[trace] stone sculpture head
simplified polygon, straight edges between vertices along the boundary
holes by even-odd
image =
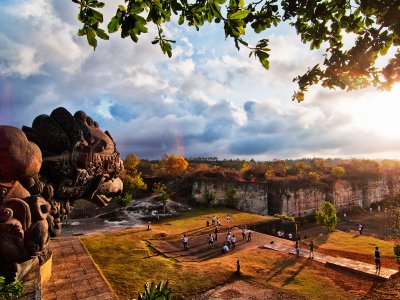
[[[107,205],[114,195],[119,195],[122,191],[122,182],[117,176],[123,168],[123,164],[114,142],[109,133],[100,129],[97,123],[83,112],[79,111],[73,116],[64,108],[60,107],[52,111],[51,115],[41,115],[35,118],[31,127],[24,126],[22,130],[11,126],[0,125],[0,266],[0,274],[14,280],[18,269],[17,264],[35,255],[42,259],[46,256],[50,236],[60,233],[62,220],[68,215],[72,208],[75,200],[83,198],[101,206]]]

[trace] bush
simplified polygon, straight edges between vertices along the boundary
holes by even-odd
[[[236,196],[237,191],[234,187],[230,188],[226,191],[226,196],[225,203],[226,207],[235,208],[237,208],[236,207],[238,200]]]
[[[320,177],[320,174],[316,172],[312,171],[308,173],[308,176],[312,179],[316,181],[318,181]]]
[[[285,215],[278,214],[274,214],[274,217],[279,218],[284,220],[293,221],[294,223],[295,219],[294,217],[290,217]]]
[[[395,244],[394,247],[394,255],[395,253],[397,263],[400,264],[400,244]]]
[[[206,191],[204,195],[205,203],[206,201],[207,206],[211,206],[215,200],[216,198],[216,193],[213,191]]]
[[[163,285],[161,281],[157,286],[154,282],[151,282],[151,283],[150,287],[148,283],[147,282],[144,286],[145,291],[138,296],[138,300],[169,300],[172,289],[168,287],[168,281]]]
[[[116,204],[120,207],[125,207],[129,205],[132,201],[133,200],[131,195],[130,194],[126,194],[123,196],[119,196],[115,198]]]
[[[337,221],[336,209],[335,209],[334,205],[329,202],[325,201],[322,206],[321,210],[315,212],[315,216],[318,224],[322,226],[327,228],[330,232],[334,231],[336,227]]]
[[[342,167],[333,167],[331,171],[331,173],[334,177],[338,178],[342,178],[345,174],[345,169]]]
[[[18,281],[7,284],[6,285],[5,278],[1,276],[0,277],[0,300],[9,300],[16,299],[22,296],[24,289],[22,283]]]

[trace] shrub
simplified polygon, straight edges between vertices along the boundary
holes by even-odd
[[[395,244],[394,247],[394,255],[396,256],[396,260],[399,265],[400,263],[400,244]]]
[[[312,171],[308,173],[308,176],[312,179],[317,181],[318,179],[319,181],[320,175],[316,172]]]
[[[24,289],[22,283],[18,281],[7,284],[6,285],[5,278],[1,276],[0,277],[0,300],[9,300],[16,299],[22,296]]]
[[[338,178],[342,178],[345,174],[345,169],[342,167],[333,167],[331,171],[331,173],[334,177]]]
[[[210,206],[213,204],[216,198],[216,193],[213,191],[206,191],[204,195],[204,198],[207,205]]]
[[[225,203],[226,207],[228,207],[235,208],[237,204],[238,199],[237,199],[236,195],[237,191],[234,187],[230,188],[226,191],[226,196]]]
[[[154,282],[151,282],[151,283],[150,287],[148,283],[147,282],[144,286],[145,291],[138,296],[138,300],[169,300],[172,289],[168,287],[168,281],[165,281],[167,282],[163,285],[161,281],[157,286]]]
[[[126,194],[122,196],[118,196],[115,198],[116,204],[120,207],[125,207],[129,205],[132,201],[132,195],[128,194]]]
[[[336,227],[337,221],[336,209],[335,209],[334,205],[329,202],[325,201],[322,206],[321,210],[315,212],[315,216],[318,224],[322,226],[327,228],[330,232],[334,231]]]

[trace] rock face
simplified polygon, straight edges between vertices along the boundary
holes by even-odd
[[[227,197],[226,194],[229,189],[233,188],[237,191],[235,197],[237,200],[234,205],[237,209],[249,212],[268,215],[281,214],[298,217],[312,214],[319,209],[324,201],[331,201],[339,212],[349,208],[356,206],[363,208],[367,208],[373,203],[381,201],[387,195],[400,192],[400,178],[390,177],[383,177],[375,180],[356,181],[338,180],[330,184],[309,183],[291,185],[284,181],[280,182],[267,183],[222,181],[209,179],[197,180],[194,181],[192,191],[192,198],[197,202],[201,203],[205,201],[204,196],[207,191],[214,191],[216,194],[215,204],[225,205]]]
[[[18,265],[34,256],[38,256],[42,262],[47,257],[49,238],[60,233],[62,220],[68,215],[72,208],[75,200],[83,198],[101,206],[107,205],[113,195],[119,195],[122,191],[122,182],[118,177],[119,172],[123,169],[123,164],[114,142],[107,131],[103,132],[99,127],[97,123],[80,110],[73,116],[64,108],[60,107],[54,110],[50,115],[42,115],[35,118],[31,127],[24,126],[22,131],[15,127],[0,125],[0,276],[6,276],[8,281],[15,280],[19,271]]]

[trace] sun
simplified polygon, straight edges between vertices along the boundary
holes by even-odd
[[[376,91],[368,93],[361,101],[358,101],[349,105],[348,110],[351,114],[355,125],[363,130],[372,132],[388,138],[400,138],[400,84],[396,84],[391,91],[386,91],[380,92]]]

